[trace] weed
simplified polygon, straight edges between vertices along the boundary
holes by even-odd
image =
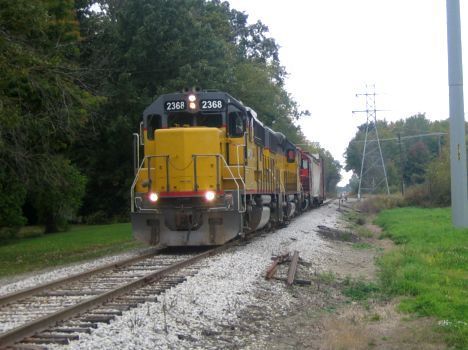
[[[330,313],[334,313],[336,311],[336,307],[334,306],[326,306],[324,309],[325,312]]]
[[[357,226],[355,229],[356,232],[359,237],[371,238],[375,235],[370,230],[363,226]]]
[[[318,274],[317,277],[320,282],[328,284],[335,282],[336,278],[335,274],[331,271],[326,271],[328,272],[323,272]]]
[[[353,244],[353,248],[360,249],[368,249],[373,248],[371,247],[373,246],[368,243],[363,242],[359,243],[355,243]]]
[[[366,220],[364,216],[360,215],[356,218],[356,224],[360,225],[364,225],[366,224]]]
[[[345,286],[350,286],[352,281],[351,277],[350,276],[346,276],[342,283]]]
[[[371,305],[368,300],[363,300],[362,303],[365,310],[369,312],[371,309]]]
[[[365,300],[374,295],[380,290],[377,285],[371,282],[368,283],[360,280],[350,280],[348,285],[344,288],[343,293],[347,296],[354,300]]]
[[[134,311],[131,315],[130,319],[128,321],[128,325],[131,331],[133,332],[138,328],[142,327],[145,323],[145,321],[143,317],[138,316],[136,312]]]

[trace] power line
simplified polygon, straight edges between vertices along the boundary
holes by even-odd
[[[441,136],[448,135],[448,133],[444,132],[433,132],[435,133],[419,134],[418,135],[402,136],[401,138],[395,137],[393,138],[379,139],[380,142],[389,141],[397,141],[400,139],[408,139],[424,137],[433,136]],[[350,143],[362,143],[367,141],[363,140],[351,140]],[[368,140],[367,142],[376,142],[376,140]]]

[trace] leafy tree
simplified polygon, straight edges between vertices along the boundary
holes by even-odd
[[[68,220],[73,219],[74,215],[81,205],[81,200],[84,194],[86,178],[67,160],[60,156],[56,156],[48,163],[47,176],[42,179],[42,183],[38,183],[38,190],[32,193],[40,221],[45,224],[45,233],[56,232],[67,229]]]
[[[436,158],[429,163],[427,171],[427,180],[431,199],[433,203],[446,206],[450,205],[451,201],[451,185],[450,166],[449,145],[446,145],[443,149],[439,157]]]
[[[448,149],[448,135],[430,135],[434,133],[448,133],[449,126],[448,120],[431,122],[427,119],[423,113],[391,123],[379,122],[378,126],[381,138],[390,140],[381,143],[382,151],[385,161],[390,188],[393,193],[400,190],[400,179],[403,174],[405,187],[420,185],[413,191],[427,203],[434,201],[434,203],[445,204],[449,203],[450,195],[450,185]],[[356,176],[360,173],[361,162],[365,125],[361,125],[352,141],[350,142],[346,151],[346,170],[352,170]],[[401,145],[398,144],[398,136],[401,136]],[[402,152],[400,161],[400,145]],[[427,187],[429,192],[424,192]]]
[[[410,184],[420,184],[425,181],[425,177],[426,167],[431,157],[428,147],[424,142],[420,140],[412,145],[408,150],[407,155],[407,160],[405,164],[405,183]]]
[[[403,166],[406,186],[414,183],[419,183],[424,180],[424,172],[428,162],[436,155],[431,152],[431,145],[434,139],[426,138],[416,139],[410,138],[406,139],[405,137],[431,132],[431,122],[426,119],[424,115],[417,115],[405,120],[401,120],[391,123],[385,121],[378,121],[377,125],[380,138],[387,141],[381,141],[381,148],[386,167],[389,186],[393,191],[398,191],[400,186],[401,172]],[[366,125],[362,124],[358,129],[356,134],[349,144],[345,153],[346,165],[345,170],[351,170],[357,175],[359,175],[362,161]],[[402,139],[402,155],[403,164],[401,164],[398,140],[398,134]]]
[[[306,115],[284,88],[285,70],[279,63],[278,46],[262,22],[248,24],[248,15],[231,8],[227,2],[199,0],[149,0],[133,1],[111,0],[20,0],[16,1],[0,0],[0,118],[0,186],[1,190],[0,227],[14,228],[26,222],[20,208],[31,218],[37,216],[49,232],[59,229],[74,215],[85,192],[81,214],[114,217],[128,213],[128,189],[132,180],[131,135],[137,129],[141,112],[157,95],[192,86],[225,90],[254,108],[264,123],[283,133],[295,143],[308,142],[295,122],[301,115]],[[339,174],[339,164],[324,150],[319,150],[327,160],[331,187]],[[29,214],[32,205],[34,213]]]
[[[142,111],[159,94],[180,90],[184,87],[196,86],[227,91],[256,110],[260,119],[267,125],[283,133],[294,142],[301,143],[306,139],[292,120],[308,112],[301,112],[296,103],[284,89],[283,82],[286,72],[279,64],[278,47],[275,42],[268,34],[268,28],[259,22],[252,25],[247,24],[247,15],[230,8],[228,2],[196,0],[182,0],[166,1],[162,0],[120,1],[103,0],[98,2],[103,11],[95,12],[91,11],[92,1],[84,1],[77,3],[82,35],[81,60],[89,71],[87,82],[106,99],[99,114],[99,120],[93,120],[93,133],[74,145],[74,158],[89,178],[82,214],[86,216],[98,211],[105,211],[108,217],[125,215],[128,211],[129,194],[128,189],[132,181],[131,134],[136,131]],[[87,156],[92,149],[93,155],[92,160]]]
[[[324,160],[325,174],[325,182],[326,180],[325,187],[327,194],[336,194],[336,186],[341,179],[340,171],[342,167],[337,160],[335,160],[329,151],[323,150],[320,154]]]
[[[26,194],[26,189],[16,177],[12,175],[7,167],[0,167],[0,240],[12,237],[16,233],[18,228],[22,226],[26,221],[22,213],[22,205],[24,202]]]
[[[28,195],[43,191],[43,197],[47,198],[47,193],[63,187],[61,183],[52,181],[60,176],[49,177],[50,169],[54,169],[55,157],[60,154],[67,155],[67,149],[80,135],[87,122],[89,113],[99,101],[89,93],[81,80],[80,71],[74,63],[78,52],[77,44],[79,39],[78,25],[74,13],[74,2],[69,0],[14,1],[0,0],[0,69],[2,76],[0,83],[0,161],[7,167],[6,174],[16,179],[25,188]],[[25,198],[22,194],[14,195],[10,186],[9,196],[13,196],[19,201],[17,206],[22,206]],[[16,225],[17,219],[12,219],[2,225]],[[6,187],[5,177],[0,177],[2,187]],[[45,207],[37,207],[37,211],[48,211]],[[48,182],[48,187],[41,186],[45,178]],[[73,190],[73,183],[69,183],[69,190]],[[43,205],[44,201],[38,201],[37,205]],[[3,213],[0,216],[13,218]],[[57,175],[61,174],[61,169],[57,169]]]

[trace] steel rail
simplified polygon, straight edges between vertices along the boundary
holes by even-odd
[[[102,304],[111,299],[147,284],[157,282],[167,275],[178,270],[193,264],[197,261],[219,253],[233,246],[234,242],[224,245],[199,254],[195,256],[167,267],[119,287],[113,290],[91,298],[82,302],[51,314],[32,321],[22,326],[15,328],[0,335],[0,349],[18,342],[27,337],[32,336],[53,326],[60,322],[78,314],[83,313],[89,310],[94,306]]]
[[[36,286],[7,294],[0,297],[0,307],[23,298],[25,298],[46,290],[56,287],[63,284],[79,280],[90,276],[97,273],[107,270],[124,266],[140,260],[143,260],[149,257],[153,256],[162,249],[152,249],[151,251],[131,258],[126,259],[113,263],[107,264],[97,268],[80,273],[67,277],[59,279]]]

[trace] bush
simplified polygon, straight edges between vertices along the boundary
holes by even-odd
[[[11,227],[1,227],[0,230],[0,242],[2,241],[6,241],[12,238],[14,238],[19,230],[19,228]]]
[[[38,184],[34,197],[35,207],[37,211],[40,223],[45,225],[45,233],[57,232],[68,228],[68,221],[73,218],[81,204],[81,201],[84,195],[86,181],[86,177],[79,172],[79,170],[66,159],[59,156],[50,159],[47,165],[53,175],[45,178],[42,183]]]
[[[101,210],[87,216],[85,219],[86,224],[93,225],[97,225],[108,224],[110,221],[105,212]]]
[[[448,146],[444,148],[441,156],[432,161],[429,165],[427,173],[427,178],[428,190],[430,194],[431,202],[433,205],[442,206],[449,206],[451,202],[451,187],[450,164]]]
[[[447,145],[443,150],[440,156],[431,161],[428,166],[426,174],[427,176],[425,183],[408,188],[405,194],[405,201],[407,206],[434,207],[449,206],[451,201],[451,189],[449,149]]]
[[[364,225],[366,224],[366,220],[364,216],[360,215],[356,218],[355,222],[356,220],[356,224],[360,225]]]
[[[401,207],[405,205],[401,195],[376,195],[366,198],[359,204],[358,209],[366,213],[377,213],[385,209],[389,209],[397,207]]]
[[[427,184],[422,184],[420,185],[416,185],[408,188],[405,193],[404,201],[406,206],[430,207],[432,202],[430,193],[429,188]]]

